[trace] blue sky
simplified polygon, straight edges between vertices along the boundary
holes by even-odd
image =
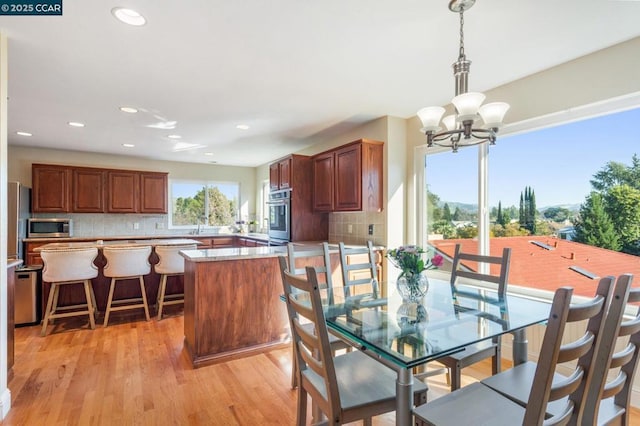
[[[489,203],[493,208],[501,200],[503,207],[514,205],[518,207],[520,194],[526,186],[531,186],[535,192],[537,207],[564,204],[581,204],[591,189],[589,180],[611,160],[630,165],[634,153],[640,154],[640,137],[637,132],[637,127],[640,122],[640,108],[618,113],[513,136],[499,136],[496,145],[490,148],[489,161]],[[447,152],[427,157],[427,176],[430,191],[440,196],[441,200],[477,204],[476,184],[477,178],[477,149],[471,147],[460,150],[457,154]]]

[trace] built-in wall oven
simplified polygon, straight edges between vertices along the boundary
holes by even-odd
[[[268,206],[269,232],[268,230],[269,240],[271,245],[280,245],[285,244],[291,240],[291,190],[281,190],[277,191],[272,191],[269,196]]]

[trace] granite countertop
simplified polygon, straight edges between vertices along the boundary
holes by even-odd
[[[35,249],[34,251],[38,252],[45,249],[48,250],[60,250],[78,248],[89,248],[116,247],[120,248],[125,247],[135,247],[149,245],[154,247],[161,245],[177,245],[202,244],[198,241],[192,239],[178,238],[172,239],[158,239],[136,240],[121,240],[105,241],[99,240],[88,242],[72,242],[72,241],[56,243],[49,243]]]
[[[186,259],[195,262],[205,262],[260,258],[275,257],[287,254],[287,246],[265,246],[263,247],[249,247],[227,248],[208,249],[196,250],[185,250],[179,253]]]
[[[204,238],[227,237],[240,237],[266,241],[269,240],[268,234],[256,233],[201,233],[196,235],[188,234],[179,234],[173,235],[169,234],[163,235],[137,235],[115,236],[94,236],[54,238],[50,237],[46,238],[25,238],[24,241],[29,242],[55,241],[60,242],[85,242],[88,240],[102,240],[107,241],[127,240],[152,239],[156,240],[165,239],[188,238]]]

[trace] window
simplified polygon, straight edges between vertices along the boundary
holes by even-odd
[[[187,181],[171,180],[170,185],[170,193],[171,205],[169,222],[171,228],[182,228],[217,227],[234,225],[239,218],[240,185],[236,182],[221,182]]]

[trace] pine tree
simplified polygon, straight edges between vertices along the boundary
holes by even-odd
[[[616,251],[620,250],[622,246],[618,233],[616,232],[612,221],[606,212],[601,194],[596,192],[592,192],[581,206],[580,211],[580,217],[575,226],[575,232],[574,241]]]
[[[497,213],[496,223],[500,225],[505,226],[506,223],[505,216],[502,210],[501,201],[499,201]]]
[[[452,219],[452,215],[448,203],[445,203],[443,209],[443,215],[442,219],[448,222],[450,222]]]
[[[519,223],[521,227],[524,227],[525,225],[524,204],[524,199],[522,191],[520,195],[519,214]]]
[[[528,228],[531,233],[535,235],[537,230],[536,218],[537,208],[536,210],[535,192],[529,187],[530,194],[529,195],[529,209]]]

